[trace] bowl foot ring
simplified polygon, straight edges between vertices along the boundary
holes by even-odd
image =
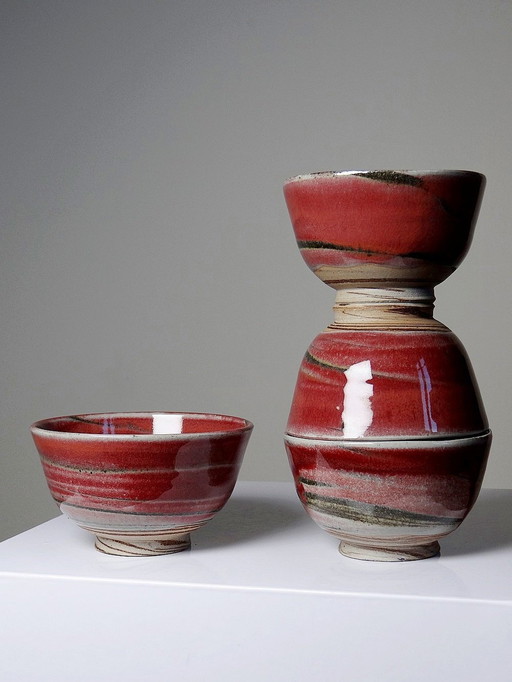
[[[391,548],[375,547],[356,545],[348,542],[342,541],[339,546],[340,553],[348,557],[361,560],[372,561],[411,561],[429,558],[439,555],[440,551],[439,543],[436,541],[427,544],[395,549]]]
[[[190,533],[168,535],[166,538],[149,538],[142,536],[137,536],[121,535],[117,536],[111,535],[107,536],[101,535],[97,535],[95,545],[96,549],[103,553],[117,556],[142,557],[155,556],[175,553],[190,549],[191,544],[190,539]]]

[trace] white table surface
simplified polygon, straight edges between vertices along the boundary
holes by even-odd
[[[457,531],[441,541],[441,556],[417,562],[377,563],[348,559],[337,552],[337,539],[320,530],[305,514],[291,484],[239,482],[229,503],[210,523],[192,535],[192,551],[149,558],[112,557],[94,550],[94,537],[61,516],[0,544],[0,648],[0,681],[78,681],[118,680],[140,682],[146,679],[236,681],[369,680],[440,681],[512,680],[512,490],[483,490],[473,511]]]

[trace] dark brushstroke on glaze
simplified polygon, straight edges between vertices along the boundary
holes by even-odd
[[[360,248],[313,240],[298,240],[297,242],[299,249],[319,249],[343,251],[347,252],[363,254],[369,256],[389,256],[416,259],[444,265],[451,265],[451,259],[443,259],[428,253],[417,252],[399,253],[388,251],[379,251]]]
[[[308,348],[304,356],[304,362],[311,365],[319,367],[323,369],[344,373],[349,369],[351,365],[337,365],[326,362],[313,355]],[[417,376],[413,375],[409,376],[396,373],[391,373],[379,372],[372,369],[372,379],[383,378],[399,378],[404,381],[417,382]]]
[[[390,170],[381,170],[379,171],[372,171],[357,173],[353,175],[391,184],[399,184],[417,187],[422,187],[423,181],[420,177],[414,176],[408,174]]]
[[[319,511],[338,517],[369,523],[387,526],[409,526],[414,527],[429,526],[433,524],[452,525],[463,520],[456,517],[448,517],[434,516],[385,507],[385,506],[323,496],[312,493],[305,492],[305,496],[309,505]]]
[[[343,373],[348,370],[348,366],[341,366],[327,363],[317,358],[311,354],[309,350],[305,354],[304,359],[307,363],[318,366],[324,368],[342,372]]]
[[[152,435],[152,432],[138,426],[131,421],[122,421],[118,420],[115,424],[108,419],[104,418],[90,419],[92,418],[85,418],[78,416],[72,416],[68,419],[73,422],[88,424],[100,427],[104,429],[106,425],[109,430],[105,435],[115,435],[117,429],[121,428],[129,432],[133,432],[148,435]],[[127,435],[122,433],[119,435]]]
[[[197,511],[191,510],[187,510],[179,513],[165,512],[137,511],[112,508],[107,506],[103,507],[94,507],[76,504],[63,500],[62,503],[67,507],[84,510],[90,512],[105,514],[116,514],[132,516],[157,517],[182,517],[203,516],[207,513],[203,510]],[[212,509],[208,509],[207,515],[216,513],[222,509],[222,507]],[[142,501],[145,503],[159,501],[157,500],[150,500],[148,501]],[[106,530],[103,532],[115,532]],[[117,499],[115,498],[108,498],[107,501],[111,499]]]

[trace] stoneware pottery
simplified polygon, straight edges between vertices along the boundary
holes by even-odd
[[[284,439],[298,494],[313,520],[341,540],[340,551],[349,557],[378,560],[410,560],[430,557],[439,553],[438,539],[457,528],[473,506],[479,491],[492,438],[471,366],[461,342],[447,327],[433,318],[434,287],[456,269],[469,248],[485,177],[468,171],[344,171],[304,175],[290,179],[283,188],[301,255],[314,274],[337,291],[333,322],[313,340],[301,364]]]
[[[62,511],[81,527],[96,534],[96,548],[108,554],[131,556],[147,556],[178,552],[190,548],[190,533],[211,519],[224,505],[231,495],[253,425],[245,419],[225,415],[162,412],[158,413],[126,413],[86,414],[51,418],[37,422],[30,427],[51,494]]]

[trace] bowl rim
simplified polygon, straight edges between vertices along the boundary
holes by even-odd
[[[359,176],[364,177],[365,175],[391,173],[409,175],[414,177],[433,176],[469,176],[480,177],[484,182],[486,178],[484,174],[474,170],[456,169],[427,169],[423,170],[413,169],[393,169],[377,168],[375,169],[332,170],[313,172],[295,175],[287,178],[284,183],[285,186],[289,184],[308,180],[332,178],[348,176]]]
[[[295,435],[287,431],[284,435],[285,444],[298,445],[311,445],[327,447],[337,447],[341,449],[349,447],[358,447],[376,450],[393,448],[398,449],[416,449],[441,447],[441,446],[449,448],[464,445],[474,444],[478,441],[492,440],[492,431],[489,427],[479,432],[460,435],[444,435],[432,437],[418,436],[377,436],[373,438],[330,438],[326,436],[315,437]]]
[[[220,438],[252,431],[254,426],[252,422],[242,417],[218,413],[156,410],[132,411],[85,413],[55,416],[39,420],[30,425],[30,431],[33,436],[71,440],[99,440],[103,441],[112,440],[116,441],[125,440],[131,441],[136,440],[145,440],[154,442],[161,441],[199,439],[207,437],[212,438]],[[66,420],[84,421],[101,418],[112,418],[116,417],[127,418],[153,417],[159,415],[177,416],[216,420],[228,419],[236,422],[240,425],[231,429],[208,430],[190,433],[90,433],[52,429],[44,426]]]

